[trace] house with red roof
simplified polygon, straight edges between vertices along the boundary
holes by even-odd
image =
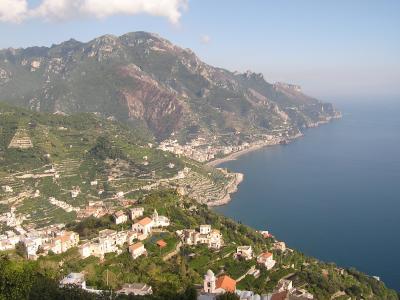
[[[273,254],[269,252],[264,252],[257,256],[257,262],[262,265],[269,270],[273,268],[275,266],[276,262],[273,258]]]
[[[207,294],[217,294],[232,293],[236,292],[236,280],[233,279],[227,275],[222,275],[217,278],[211,270],[208,270],[205,276],[204,277],[203,288],[203,292]]]
[[[153,221],[151,218],[147,217],[145,217],[132,225],[132,230],[138,233],[146,235],[150,234],[152,230],[153,226]]]

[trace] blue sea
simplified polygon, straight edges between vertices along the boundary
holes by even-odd
[[[272,146],[241,156],[238,160],[224,163],[219,167],[226,167],[233,171],[244,173],[245,178],[229,204],[214,209],[219,212],[258,229],[268,230],[290,247],[297,249],[311,256],[346,267],[352,266],[368,274],[378,276],[390,287],[400,291],[400,99],[385,100],[371,99],[372,100],[338,101],[335,106],[343,112],[343,118],[318,128],[306,130],[305,136],[288,145]]]

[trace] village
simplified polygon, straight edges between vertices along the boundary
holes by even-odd
[[[227,244],[224,240],[222,233],[208,224],[203,224],[193,228],[187,228],[171,231],[175,219],[159,214],[155,207],[150,215],[144,215],[150,209],[134,205],[129,208],[112,212],[112,220],[116,226],[125,226],[122,230],[104,229],[100,230],[97,236],[88,240],[82,240],[78,233],[66,229],[64,224],[56,224],[39,229],[23,228],[22,224],[23,218],[15,213],[15,209],[1,216],[0,220],[16,231],[10,230],[0,237],[0,251],[12,250],[21,247],[25,249],[27,259],[34,260],[50,255],[62,254],[73,248],[77,249],[81,258],[96,257],[102,261],[106,259],[107,254],[119,255],[128,252],[132,260],[138,260],[149,255],[146,245],[154,234],[168,233],[175,236],[178,242],[171,251],[164,255],[165,260],[171,259],[174,255],[178,255],[181,247],[189,247],[193,249],[203,245],[211,251],[218,252],[227,246],[235,250],[227,254],[239,263],[243,262],[249,263],[254,262],[248,270],[238,278],[233,278],[224,273],[215,275],[210,269],[204,275],[203,283],[198,283],[198,300],[214,300],[219,295],[226,293],[236,293],[240,299],[254,300],[259,299],[313,299],[312,295],[305,290],[294,288],[292,282],[288,279],[281,279],[272,293],[264,295],[260,295],[252,291],[238,289],[236,285],[246,276],[259,277],[262,269],[273,270],[276,264],[273,253],[277,250],[281,253],[293,251],[285,246],[284,242],[275,241],[271,250],[257,253],[251,245],[241,245]],[[92,293],[101,293],[101,290],[86,285],[85,272],[76,270],[61,279],[59,286],[74,285]],[[145,283],[124,283],[116,294],[149,295],[153,293],[153,287]],[[154,241],[156,248],[163,249],[169,244],[161,238]],[[260,231],[259,235],[266,239],[274,239],[268,231]],[[92,216],[101,217],[103,213],[98,213],[94,205],[87,207],[95,212]],[[196,207],[190,207],[188,211],[195,213]]]
[[[158,147],[159,149],[173,153],[179,156],[184,156],[199,162],[208,162],[225,156],[254,148],[265,146],[274,145],[285,142],[289,137],[289,131],[283,129],[277,131],[270,135],[264,135],[253,142],[244,142],[236,146],[223,146],[216,144],[211,144],[208,139],[201,137],[194,139],[183,145],[179,144],[177,140],[169,139],[161,142]],[[216,136],[213,140],[217,141]]]

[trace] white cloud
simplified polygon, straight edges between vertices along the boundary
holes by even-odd
[[[28,0],[0,0],[0,21],[5,22],[20,22],[27,19],[37,18],[45,20],[67,20],[79,17],[87,17],[104,18],[115,15],[132,15],[144,13],[150,15],[164,17],[168,19],[171,23],[176,24],[179,22],[183,10],[187,8],[187,0],[41,0],[41,3],[35,8],[28,8]]]
[[[209,44],[211,41],[211,39],[209,35],[202,35],[200,39],[201,43],[204,44]]]
[[[3,22],[13,22],[17,23],[22,21],[26,16],[26,14],[28,10],[28,5],[26,0],[0,0],[0,21]]]

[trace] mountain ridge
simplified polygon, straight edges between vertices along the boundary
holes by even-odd
[[[328,120],[338,114],[331,104],[325,103],[305,95],[291,85],[266,83],[262,75],[251,72],[239,73],[212,66],[200,60],[192,50],[182,48],[155,34],[144,32],[131,32],[118,37],[113,35],[104,35],[85,43],[72,39],[50,47],[35,47],[0,50],[0,92],[4,101],[39,111],[74,113],[79,112],[97,112],[107,117],[113,117],[126,122],[144,127],[159,140],[175,136],[183,142],[199,136],[210,138],[216,136],[217,140],[232,144],[259,139],[261,135],[280,130],[282,134],[291,135],[298,133],[302,128],[312,127],[314,123]]]

